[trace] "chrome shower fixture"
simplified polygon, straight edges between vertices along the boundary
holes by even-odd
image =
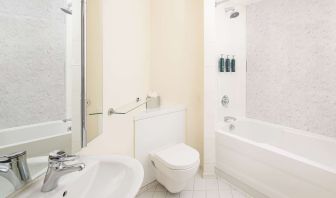
[[[215,3],[215,7],[219,6],[220,5],[229,1],[230,0],[224,0],[220,1],[216,1]]]
[[[67,8],[60,8],[63,12],[67,14],[72,15],[72,8],[71,10],[72,6],[72,3],[68,3],[70,4],[67,4]]]
[[[229,8],[225,8],[225,11],[226,13],[231,12],[230,17],[231,19],[234,18],[238,17],[240,13],[237,11],[236,10],[234,7],[227,7]],[[216,1],[215,3],[215,7],[217,7],[222,4],[231,1],[229,0],[224,0],[220,1]]]
[[[240,13],[237,11],[236,10],[234,7],[227,7],[229,8],[225,8],[225,12],[228,13],[230,12],[231,13],[230,16],[231,19],[234,18],[238,17]]]

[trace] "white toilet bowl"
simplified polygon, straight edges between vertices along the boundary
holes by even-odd
[[[151,159],[153,166],[155,176],[158,182],[165,186],[170,193],[176,193],[182,191],[197,172],[200,164],[200,159],[198,151],[182,143],[180,144],[174,145],[155,152],[151,153]]]

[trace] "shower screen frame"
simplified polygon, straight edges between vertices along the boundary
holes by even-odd
[[[87,98],[86,91],[87,93],[86,78],[86,28],[86,12],[87,0],[81,0],[81,147],[83,148],[87,146],[87,120],[86,116],[87,108],[86,106],[87,102]]]

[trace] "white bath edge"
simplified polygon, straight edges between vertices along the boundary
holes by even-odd
[[[237,119],[238,120],[250,120],[256,123],[261,124],[262,124],[276,128],[278,128],[290,131],[292,133],[305,136],[308,137],[316,138],[336,143],[336,137],[324,135],[316,133],[309,131],[301,130],[303,129],[292,128],[288,126],[284,126],[279,124],[269,122],[261,120],[259,120],[247,117],[235,116]],[[217,122],[215,125],[215,129],[217,130],[222,124],[222,122]]]
[[[336,159],[333,152],[336,148],[336,143],[335,139],[294,129],[247,118],[237,119],[232,130],[229,124],[223,122],[217,123],[216,130],[216,151],[216,164],[215,171],[219,174],[221,172],[231,176],[240,181],[238,186],[244,189],[244,185],[248,185],[247,191],[254,195],[253,189],[269,197],[285,198],[286,197],[303,197],[307,198],[322,197],[334,198],[336,194],[333,184],[336,182]],[[292,185],[296,186],[295,190]]]
[[[39,138],[34,139],[34,141],[39,141],[46,140],[54,138],[63,136],[70,135],[72,134],[71,130],[70,132],[65,132],[55,135],[53,135],[45,137]],[[4,146],[0,146],[0,150],[9,147],[17,146],[18,144],[16,143],[14,144],[9,144]],[[23,142],[19,142],[19,144],[25,144],[33,142],[31,141],[21,141]]]
[[[230,173],[228,173],[219,169],[215,167],[215,174],[218,176],[223,178],[238,188],[242,190],[246,193],[252,196],[252,197],[263,198],[270,198],[252,187],[241,181],[239,178],[231,176]]]

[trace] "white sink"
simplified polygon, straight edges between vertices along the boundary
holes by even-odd
[[[61,178],[58,183],[58,187],[54,190],[47,193],[43,193],[40,191],[43,181],[43,177],[40,178],[34,183],[23,191],[15,195],[15,197],[22,198],[60,198],[64,197],[69,198],[90,198],[94,197],[105,198],[134,198],[136,195],[141,185],[144,174],[142,166],[137,160],[128,157],[116,156],[102,156],[96,157],[81,157],[79,160],[87,165],[84,170],[66,175]]]

